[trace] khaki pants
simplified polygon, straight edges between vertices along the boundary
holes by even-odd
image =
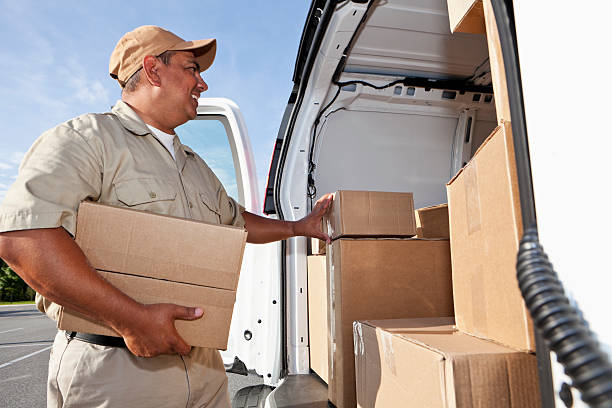
[[[226,408],[230,407],[226,376],[221,356],[217,350],[198,348],[193,348],[189,356],[165,355],[152,358],[136,357],[125,348],[98,346],[75,339],[68,342],[64,331],[59,331],[55,338],[50,358],[47,391],[47,408],[72,407],[127,407],[131,408],[146,407],[193,407]]]

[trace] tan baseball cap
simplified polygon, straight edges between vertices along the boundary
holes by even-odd
[[[213,63],[216,52],[216,39],[207,39],[192,41],[186,41],[171,32],[156,26],[148,25],[139,27],[132,31],[125,34],[118,42],[110,57],[109,69],[110,76],[118,81],[122,88],[126,82],[142,65],[143,58],[148,55],[158,56],[166,51],[193,51],[201,72],[209,68]]]

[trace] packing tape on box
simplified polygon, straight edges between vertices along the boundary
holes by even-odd
[[[464,169],[465,190],[466,210],[468,234],[472,234],[481,229],[481,221],[480,200],[477,175],[478,174],[476,161],[475,163],[470,162]]]
[[[328,289],[328,324],[330,348],[329,350],[330,354],[329,358],[330,364],[328,376],[330,380],[334,378],[336,343],[336,327],[334,315],[335,307],[334,273],[333,258],[332,246],[329,245],[327,256],[327,270],[329,271],[327,279],[328,279],[327,285]]]
[[[382,345],[385,362],[387,366],[393,375],[396,375],[396,369],[394,352],[392,344],[392,338],[393,338],[392,334],[384,331],[378,331],[381,335],[382,341]]]
[[[357,322],[353,322],[353,332],[354,350],[355,356],[360,356],[364,354],[364,344],[362,332],[362,323],[355,321]]]

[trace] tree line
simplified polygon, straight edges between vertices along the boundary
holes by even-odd
[[[0,301],[10,302],[19,301],[25,301],[34,300],[35,295],[35,291],[28,286],[0,257]]]

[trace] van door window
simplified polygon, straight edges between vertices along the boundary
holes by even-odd
[[[227,120],[223,117],[208,115],[200,115],[194,120],[189,121],[176,129],[176,131],[182,143],[188,146],[204,159],[208,165],[220,180],[229,195],[238,201],[243,204],[244,200],[238,185],[236,167],[234,156],[229,140]]]

